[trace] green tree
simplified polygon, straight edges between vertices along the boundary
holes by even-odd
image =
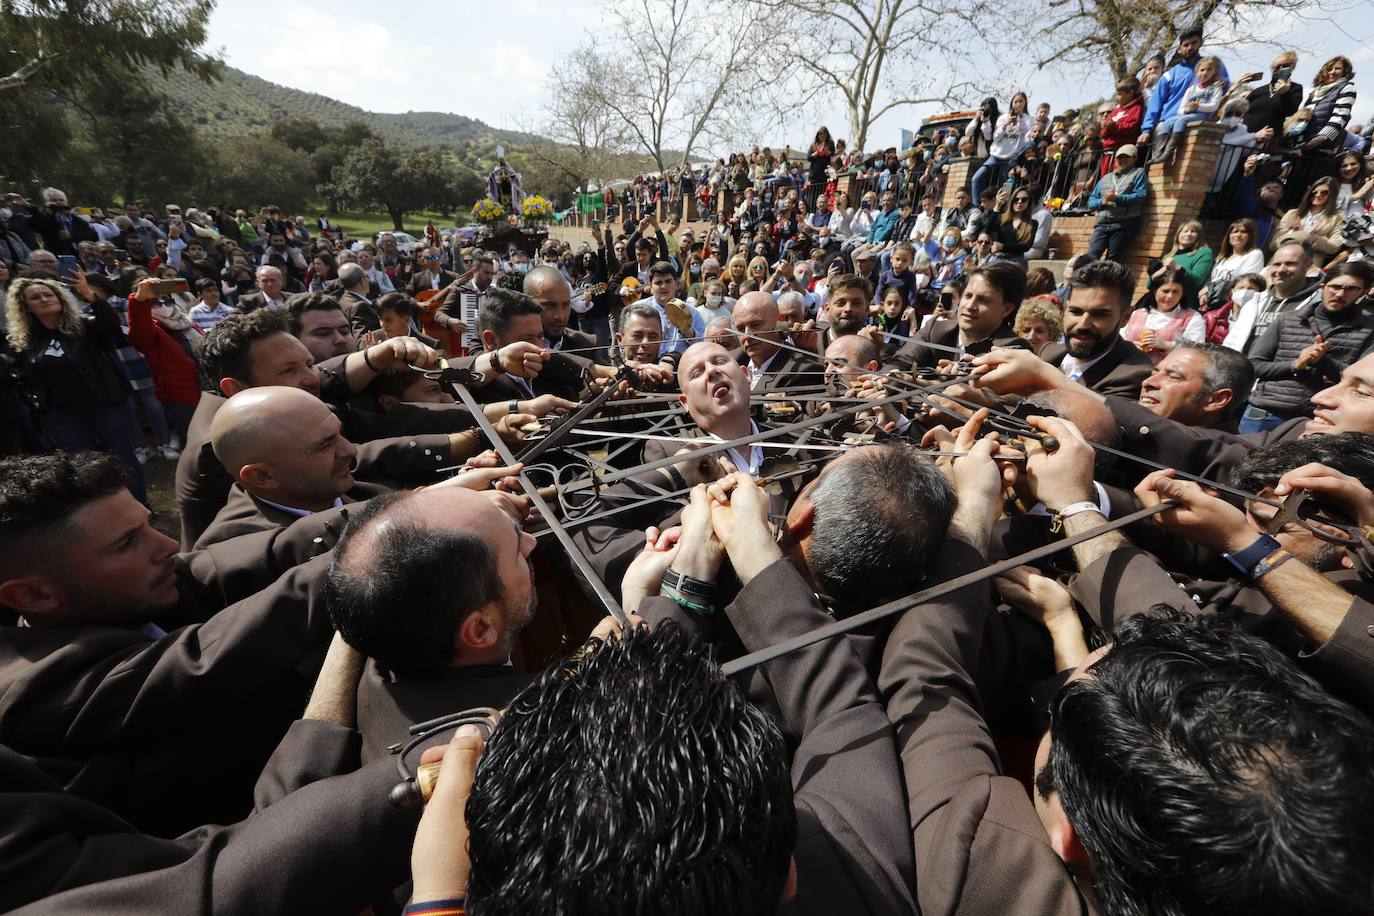
[[[270,131],[271,138],[288,148],[310,154],[326,144],[330,139],[330,134],[318,121],[308,118],[287,117],[275,122]]]
[[[190,126],[173,115],[162,100],[132,74],[117,82],[89,86],[71,115],[76,133],[73,144],[56,157],[55,175],[87,199],[99,201],[115,194],[126,199],[166,201],[180,200],[195,187],[204,165],[201,144]]]
[[[396,230],[401,232],[405,214],[433,205],[438,197],[438,189],[444,181],[443,162],[437,151],[400,151],[375,137],[363,141],[347,153],[341,164],[334,168],[329,188],[321,188],[326,196],[363,208],[382,208],[388,213]]]
[[[251,210],[262,206],[275,205],[288,212],[304,211],[313,182],[313,167],[305,151],[291,148],[269,137],[239,137],[230,139],[215,150],[216,165],[207,181],[206,192],[210,199]]]
[[[76,83],[88,85],[121,80],[127,72],[153,66],[166,73],[179,66],[210,77],[217,69],[218,61],[196,53],[206,39],[206,27],[215,0],[7,0],[0,7],[0,75],[0,93],[39,85],[66,95]]]

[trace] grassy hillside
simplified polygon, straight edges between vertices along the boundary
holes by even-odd
[[[385,139],[405,145],[444,145],[464,141],[531,143],[536,139],[518,132],[497,130],[480,121],[459,115],[435,112],[374,113],[319,94],[290,89],[227,66],[222,69],[222,79],[206,85],[184,73],[176,73],[165,79],[156,73],[150,74],[150,82],[168,99],[174,111],[197,126],[198,130],[211,139],[223,139],[234,136],[266,134],[276,120],[289,117],[308,118],[333,127],[348,121],[361,121]]]

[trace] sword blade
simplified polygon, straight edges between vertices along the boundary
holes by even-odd
[[[740,657],[721,665],[723,675],[731,676],[819,642],[860,628],[974,584],[980,583],[1022,565],[1028,564],[1083,542],[1129,525],[1179,505],[1176,501],[1166,500],[1158,505],[1142,509],[1074,536],[1039,547],[976,571],[895,600],[880,606]]]
[[[556,514],[543,498],[523,469],[517,477],[524,492],[551,530],[572,561],[587,580],[598,598],[612,617],[623,627],[628,626],[629,622],[622,608],[596,573],[588,560],[565,530]],[[508,467],[514,467],[518,462],[466,385],[459,382],[452,382],[451,386],[472,414],[483,433]]]

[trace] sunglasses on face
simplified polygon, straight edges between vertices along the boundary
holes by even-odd
[[[430,261],[439,261],[440,257],[436,255],[426,255],[423,259]]]

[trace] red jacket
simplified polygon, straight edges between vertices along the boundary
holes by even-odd
[[[1137,96],[1125,105],[1115,108],[1102,123],[1100,133],[1104,149],[1113,150],[1125,144],[1134,144],[1139,136],[1144,113],[1144,101],[1142,96]]]
[[[201,391],[196,364],[192,358],[175,339],[157,323],[151,313],[153,300],[138,300],[133,293],[128,297],[128,341],[146,357],[151,372],[158,400],[165,404],[194,406],[199,402]]]

